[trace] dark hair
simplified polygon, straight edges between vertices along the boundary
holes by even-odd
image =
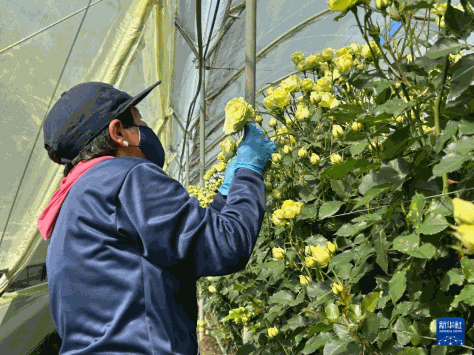
[[[64,170],[64,177],[68,176],[69,172],[81,161],[87,161],[94,158],[111,155],[112,156],[116,156],[118,146],[111,138],[107,125],[92,141],[83,148],[80,152],[71,162],[66,164]],[[125,128],[128,128],[134,125],[134,118],[130,110],[127,110],[115,118],[120,120]],[[51,147],[47,146],[46,149],[50,158],[56,154],[52,151]]]

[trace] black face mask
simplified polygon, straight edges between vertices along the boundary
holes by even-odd
[[[130,144],[128,145],[138,147],[142,151],[146,158],[148,160],[157,165],[161,168],[163,168],[165,160],[165,153],[161,143],[158,137],[151,128],[145,126],[137,125],[132,125],[139,128],[140,136],[140,141],[138,146]]]

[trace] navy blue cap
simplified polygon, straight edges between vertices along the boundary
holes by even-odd
[[[131,107],[136,105],[148,95],[162,81],[159,81],[134,97],[125,92],[120,90],[109,84],[98,82],[89,82],[78,84],[62,94],[60,99],[56,102],[46,117],[43,128],[45,147],[49,146],[55,153],[50,159],[59,164],[65,164],[73,160],[85,146],[93,140],[111,121]]]

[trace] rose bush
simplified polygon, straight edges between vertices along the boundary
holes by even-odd
[[[246,269],[236,274],[199,280],[198,285],[206,295],[206,308],[216,319],[207,329],[222,342],[228,354],[348,354],[437,354],[471,354],[474,346],[474,257],[474,157],[474,87],[471,83],[474,64],[473,46],[466,41],[474,29],[472,1],[461,1],[461,6],[453,7],[450,2],[422,0],[373,2],[345,0],[333,0],[328,5],[343,16],[355,16],[365,43],[355,43],[343,48],[327,48],[319,53],[296,52],[291,57],[299,78],[291,76],[261,92],[255,111],[263,120],[264,132],[278,145],[265,178],[267,210],[258,241]],[[462,317],[466,325],[466,340],[464,346],[448,347],[436,345],[436,318]],[[394,16],[402,21],[398,36],[406,40],[400,42],[386,38],[390,28],[378,29],[374,22],[375,12],[389,23]],[[224,173],[211,168],[208,182]],[[201,193],[200,197],[207,202],[210,197]],[[243,328],[251,333],[244,337]],[[382,46],[379,35],[385,38]]]

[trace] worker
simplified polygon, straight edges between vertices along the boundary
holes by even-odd
[[[265,201],[264,168],[276,146],[252,122],[246,125],[243,139],[225,172],[224,181],[210,206],[203,209],[196,198],[190,197],[185,188],[163,170],[165,155],[160,139],[147,125],[136,107],[160,82],[154,84],[135,97],[105,83],[88,82],[76,85],[61,95],[46,117],[44,125],[45,148],[53,162],[65,165],[64,178],[38,220],[38,228],[44,239],[49,242],[46,261],[51,314],[62,342],[59,354],[76,355],[110,354],[183,355],[200,354],[196,334],[197,316],[196,281],[201,277],[233,274],[244,269],[253,251],[263,220],[266,208]]]

